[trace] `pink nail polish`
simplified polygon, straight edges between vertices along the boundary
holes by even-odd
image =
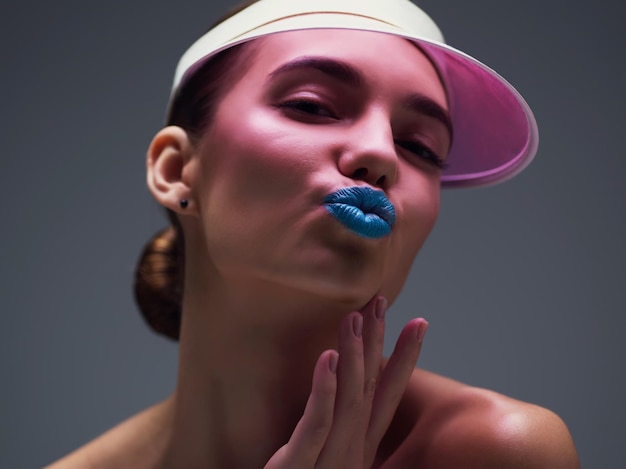
[[[428,321],[423,320],[425,321],[421,322],[417,331],[417,339],[418,343],[422,343],[423,340],[429,325]]]
[[[387,300],[383,297],[379,297],[376,302],[376,307],[375,314],[377,319],[381,321],[384,320],[386,312],[387,306]]]
[[[337,370],[338,360],[338,355],[335,351],[331,356],[329,360],[329,368],[332,373],[335,374]]]
[[[362,338],[362,332],[363,320],[361,315],[356,313],[353,317],[353,331],[354,335],[358,338]]]

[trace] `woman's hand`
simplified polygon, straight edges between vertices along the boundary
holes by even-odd
[[[414,319],[405,326],[399,337],[394,350],[385,367],[381,370],[386,302],[383,297],[375,297],[359,312],[352,313],[342,320],[339,331],[338,351],[328,350],[322,353],[315,366],[311,393],[302,417],[298,423],[288,443],[279,449],[266,465],[264,469],[281,469],[292,468],[305,469],[370,468],[373,464],[377,449],[392,419],[409,380],[420,352],[422,339],[428,325],[424,319]]]

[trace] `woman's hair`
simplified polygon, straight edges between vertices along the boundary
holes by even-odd
[[[170,226],[158,232],[145,246],[139,259],[135,274],[134,291],[135,299],[144,318],[153,331],[178,341],[181,321],[184,265],[184,240],[181,226],[175,213],[167,209]],[[177,94],[172,106],[167,124],[181,127],[186,131],[191,142],[196,144],[205,130],[210,124],[228,84],[232,84],[247,71],[256,41],[252,41],[229,48],[212,58],[184,84]],[[259,0],[253,0],[244,3],[216,22],[210,29],[224,21]]]

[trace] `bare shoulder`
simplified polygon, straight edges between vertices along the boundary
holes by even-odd
[[[478,468],[543,469],[576,469],[580,467],[576,450],[570,434],[565,424],[555,413],[542,407],[516,400],[488,390],[469,386],[423,370],[416,370],[413,374],[402,405],[411,417],[409,421],[400,417],[393,422],[404,426],[405,431],[401,442],[382,468],[409,467],[450,469],[462,467],[466,469]]]
[[[128,419],[61,459],[43,469],[104,469],[126,467],[132,467],[138,469],[149,469],[156,466],[161,453],[162,445],[158,444],[164,440],[163,428],[168,428],[162,424],[167,417],[166,402],[162,402]]]

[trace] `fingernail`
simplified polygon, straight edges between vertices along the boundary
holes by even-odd
[[[335,374],[337,369],[338,361],[338,354],[335,352],[333,352],[329,360],[329,368],[332,373]]]
[[[362,329],[363,323],[362,316],[359,314],[355,314],[353,317],[353,332],[354,334],[357,338],[361,338],[362,334]]]
[[[429,325],[428,321],[423,320],[423,322],[421,322],[417,331],[417,339],[418,343],[422,343],[423,340]]]
[[[375,313],[377,319],[381,321],[384,320],[386,312],[387,306],[387,302],[386,298],[382,297],[377,298]]]

